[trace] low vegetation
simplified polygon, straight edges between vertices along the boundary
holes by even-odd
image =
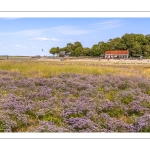
[[[3,132],[150,132],[150,83],[150,65],[128,65],[124,64],[120,65],[116,64],[104,64],[100,62],[56,62],[22,61],[11,61],[1,61],[0,66],[0,131]]]

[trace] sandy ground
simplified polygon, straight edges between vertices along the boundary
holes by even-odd
[[[129,60],[119,59],[121,60],[112,59],[106,60],[108,59],[99,59],[101,60],[97,59],[67,59],[64,61],[61,62],[93,62],[106,63],[110,63],[125,64],[150,64],[150,59],[135,60]],[[58,58],[56,59],[57,58],[52,59],[48,59],[42,58],[37,60],[42,61],[58,61],[56,62],[60,61],[59,62],[62,60]]]

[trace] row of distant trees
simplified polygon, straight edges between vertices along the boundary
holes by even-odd
[[[96,56],[100,56],[104,55],[105,51],[108,50],[129,50],[129,56],[132,57],[142,56],[146,58],[150,57],[150,34],[146,35],[140,34],[136,34],[130,33],[132,34],[125,34],[120,38],[118,37],[113,39],[109,39],[107,42],[101,41],[96,44],[93,45],[92,48],[87,47],[83,47],[83,45],[78,41],[73,43],[67,43],[67,45],[66,46],[62,48],[58,47],[52,47],[49,51],[52,55],[59,54],[60,50],[61,51],[71,52],[71,56],[77,56],[75,57],[82,56],[92,56],[92,57]]]

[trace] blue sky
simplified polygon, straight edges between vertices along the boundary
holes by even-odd
[[[44,51],[44,55],[50,56],[49,50],[53,47],[65,47],[67,43],[73,43],[77,41],[80,41],[84,47],[91,47],[101,41],[105,41],[106,42],[110,39],[123,36],[126,33],[146,34],[150,34],[149,28],[150,26],[150,18],[0,18],[0,55],[12,55],[29,56],[42,55],[42,48]]]

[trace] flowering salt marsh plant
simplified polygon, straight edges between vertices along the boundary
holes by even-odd
[[[0,74],[0,131],[3,132],[150,132],[150,96],[149,92],[150,90],[150,79],[148,78],[123,76],[119,74],[118,75],[112,74],[86,74],[64,73],[60,73],[57,75],[52,75],[46,78],[36,77],[31,77],[23,76],[21,72],[3,71],[1,69]]]

